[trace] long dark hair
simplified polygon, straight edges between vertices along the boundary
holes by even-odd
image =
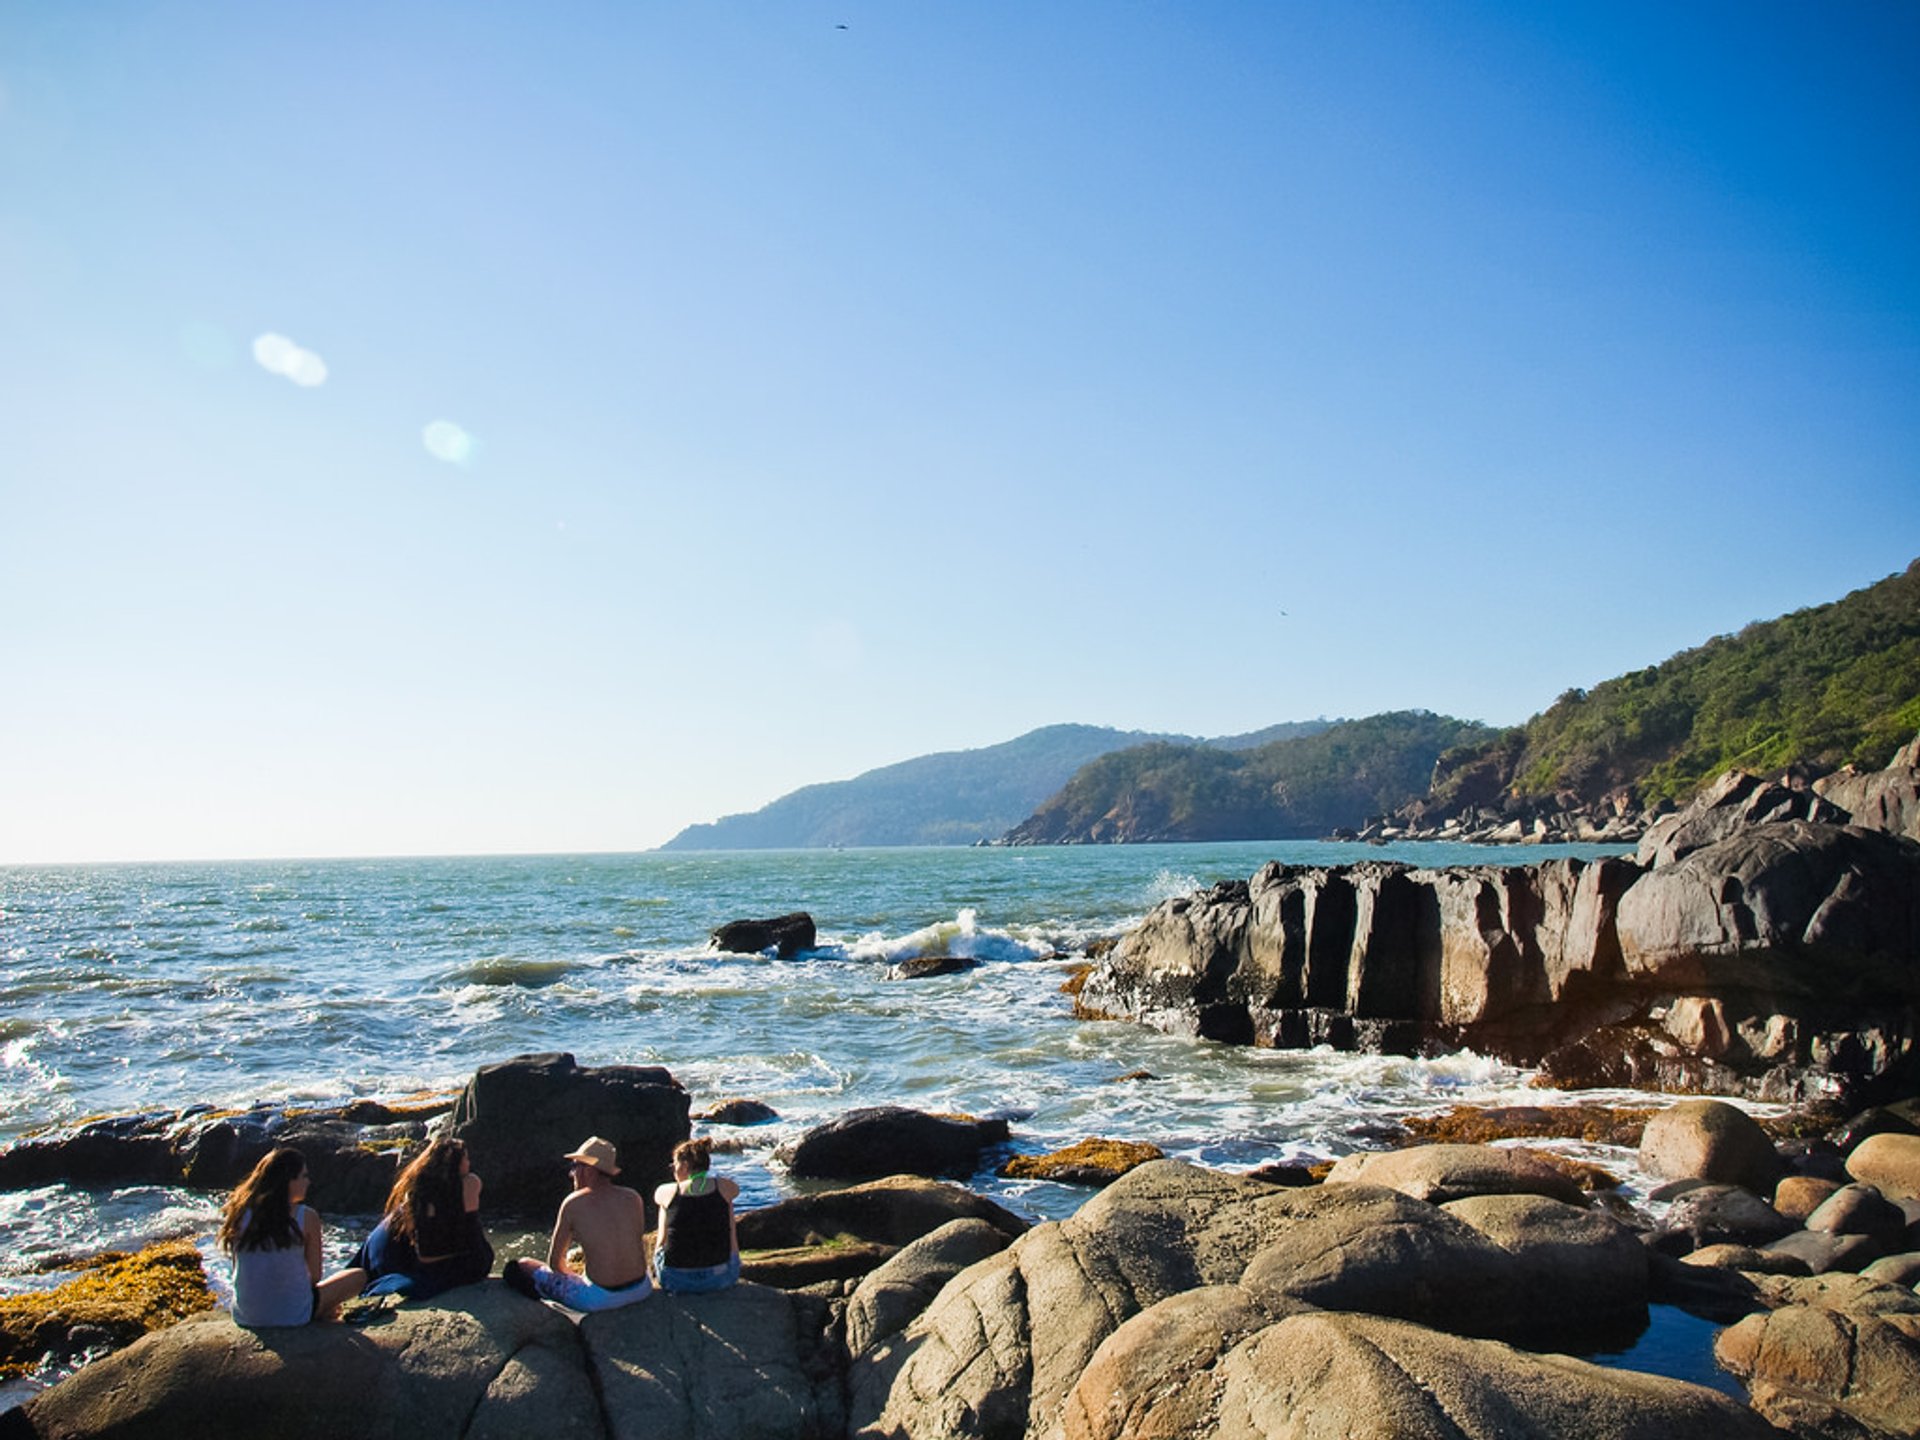
[[[292,1147],[278,1147],[263,1157],[227,1201],[218,1235],[219,1246],[231,1254],[241,1250],[280,1249],[302,1244],[304,1237],[294,1218],[289,1186],[308,1169],[302,1152]]]
[[[417,1241],[420,1215],[458,1214],[464,1206],[460,1164],[468,1153],[463,1141],[452,1139],[434,1139],[401,1170],[390,1192],[386,1205],[390,1235]]]

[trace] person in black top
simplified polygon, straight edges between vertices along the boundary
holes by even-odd
[[[680,1143],[671,1156],[675,1182],[658,1187],[654,1195],[660,1216],[652,1264],[656,1285],[669,1292],[685,1294],[709,1292],[733,1285],[740,1277],[741,1263],[732,1205],[740,1189],[731,1179],[710,1175],[711,1139],[701,1138]]]
[[[458,1140],[436,1139],[402,1169],[389,1195],[384,1218],[360,1248],[353,1262],[375,1278],[363,1294],[402,1294],[417,1299],[429,1298],[451,1288],[488,1277],[494,1253],[478,1214],[482,1180],[471,1171],[466,1145]]]

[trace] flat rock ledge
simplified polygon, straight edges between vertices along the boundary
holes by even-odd
[[[1485,1177],[1504,1188],[1434,1203],[1363,1181],[1289,1189],[1162,1159],[1130,1170],[1069,1218],[1012,1235],[984,1219],[961,1216],[910,1242],[841,1298],[744,1284],[712,1296],[664,1296],[577,1323],[490,1280],[354,1327],[243,1332],[222,1314],[188,1320],[92,1365],[0,1419],[3,1440],[229,1436],[614,1440],[656,1436],[816,1440],[868,1437],[994,1440],[1145,1440],[1149,1437],[1398,1436],[1779,1440],[1761,1415],[1714,1390],[1515,1347],[1553,1333],[1575,1344],[1623,1321],[1644,1323],[1653,1258],[1632,1232],[1606,1215]],[[1444,1157],[1451,1195],[1477,1170],[1457,1155]],[[1810,1299],[1782,1292],[1782,1311]]]

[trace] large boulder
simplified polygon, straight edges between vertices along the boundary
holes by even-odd
[[[1765,1131],[1744,1111],[1718,1100],[1686,1100],[1654,1115],[1643,1130],[1639,1151],[1640,1168],[1663,1180],[1700,1179],[1742,1186],[1758,1194],[1771,1194],[1785,1168]]]
[[[1854,1179],[1875,1186],[1884,1196],[1895,1200],[1920,1198],[1920,1135],[1884,1133],[1871,1136],[1859,1144],[1847,1157],[1847,1171]]]
[[[1429,1323],[1510,1334],[1532,1333],[1579,1310],[1556,1284],[1573,1273],[1556,1252],[1585,1221],[1577,1214],[1553,1217],[1517,1210],[1488,1220],[1514,1248],[1497,1242],[1455,1215],[1392,1190],[1358,1183],[1291,1190],[1164,1160],[1142,1166],[1115,1182],[1068,1220],[1039,1225],[1008,1248],[961,1271],[904,1332],[851,1359],[851,1425],[888,1436],[1010,1438],[1042,1431],[1074,1388],[1103,1340],[1132,1318],[1172,1297],[1211,1286],[1233,1289],[1225,1307],[1242,1317],[1290,1315],[1305,1304],[1416,1317]],[[1610,1234],[1604,1240],[1626,1274],[1645,1277],[1646,1261],[1625,1255]],[[1612,1304],[1631,1288],[1611,1276],[1593,1298]],[[1202,1338],[1207,1319],[1197,1311],[1173,1328]]]
[[[1294,1440],[1692,1440],[1767,1440],[1777,1432],[1730,1398],[1700,1387],[1555,1356],[1531,1355],[1491,1341],[1458,1338],[1398,1321],[1358,1315],[1295,1313],[1262,1325],[1263,1315],[1230,1298],[1182,1297],[1164,1308],[1208,1306],[1199,1313],[1162,1319],[1155,1309],[1133,1318],[1107,1341],[1071,1393],[1047,1440],[1129,1440],[1181,1436],[1287,1437]]]
[[[1795,788],[1736,769],[1724,773],[1704,789],[1685,810],[1654,821],[1642,838],[1636,857],[1642,866],[1657,867],[1671,864],[1693,853],[1755,826],[1797,820],[1833,824],[1846,822],[1846,811],[1822,798],[1815,789]]]
[[[1012,1237],[982,1219],[955,1219],[911,1243],[863,1278],[848,1301],[845,1316],[846,1349],[850,1355],[860,1355],[906,1328],[960,1271],[1007,1248]]]
[[[739,1211],[735,1222],[742,1249],[765,1250],[799,1247],[835,1239],[850,1238],[898,1249],[958,1219],[980,1220],[1011,1240],[1029,1229],[1027,1222],[996,1203],[956,1185],[910,1175],[898,1175],[853,1186],[818,1191],[793,1197],[759,1209]]]
[[[857,1109],[809,1131],[779,1153],[794,1177],[857,1180],[902,1174],[967,1177],[980,1167],[982,1149],[1005,1141],[1009,1132],[1005,1121],[934,1115],[895,1105]]]
[[[1863,1313],[1810,1305],[1794,1305],[1741,1320],[1718,1336],[1714,1351],[1721,1366],[1746,1381],[1754,1408],[1778,1425],[1799,1434],[1866,1436],[1912,1436],[1920,1433],[1920,1315]]]
[[[826,1302],[744,1282],[713,1294],[681,1296],[659,1293],[641,1304],[585,1317],[578,1331],[603,1405],[609,1440],[740,1440],[827,1440],[844,1434],[838,1363],[827,1337]]]
[[[1847,813],[1851,824],[1920,840],[1920,735],[1898,750],[1885,770],[1861,772],[1850,766],[1814,782],[1813,788],[1823,798]]]
[[[1689,1189],[1674,1200],[1663,1222],[1662,1234],[1688,1236],[1688,1249],[1723,1243],[1765,1245],[1798,1228],[1752,1192],[1734,1185],[1706,1184]]]
[[[1464,1221],[1514,1257],[1523,1296],[1578,1297],[1575,1322],[1554,1324],[1555,1316],[1536,1303],[1523,1306],[1513,1337],[1535,1341],[1543,1330],[1575,1331],[1615,1319],[1644,1323],[1648,1292],[1648,1252],[1634,1232],[1607,1214],[1531,1194],[1482,1195],[1451,1202],[1442,1207],[1452,1216]]]
[[[1351,1154],[1337,1161],[1325,1179],[1331,1185],[1354,1183],[1383,1186],[1436,1205],[1475,1195],[1529,1193],[1578,1205],[1584,1204],[1584,1193],[1568,1175],[1547,1162],[1522,1151],[1486,1145],[1434,1144],[1387,1152]]]
[[[451,1115],[448,1134],[468,1144],[474,1170],[485,1178],[488,1208],[545,1221],[570,1190],[566,1154],[591,1136],[605,1137],[617,1146],[622,1182],[646,1194],[671,1178],[671,1149],[691,1134],[689,1097],[665,1068],[623,1065],[583,1068],[567,1052],[527,1055],[479,1069],[465,1087]]]
[[[1808,1231],[1844,1236],[1866,1236],[1876,1242],[1882,1254],[1898,1253],[1904,1246],[1907,1219],[1900,1207],[1886,1199],[1875,1187],[1856,1182],[1837,1191],[1803,1221]]]
[[[326,1325],[260,1330],[241,1329],[224,1313],[208,1313],[159,1332],[83,1369],[29,1401],[23,1418],[37,1440],[226,1440],[258,1440],[332,1440],[343,1435],[383,1440],[600,1440],[606,1433],[575,1329],[564,1317],[494,1284],[450,1291],[431,1307],[403,1307],[379,1324],[359,1329]]]

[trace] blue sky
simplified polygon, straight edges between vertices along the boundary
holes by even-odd
[[[1885,577],[1920,554],[1920,8],[1910,4],[888,3],[628,4],[10,4],[0,17],[0,861],[642,848],[806,784],[1067,720],[1206,735],[1412,706],[1511,724],[1578,686]]]

